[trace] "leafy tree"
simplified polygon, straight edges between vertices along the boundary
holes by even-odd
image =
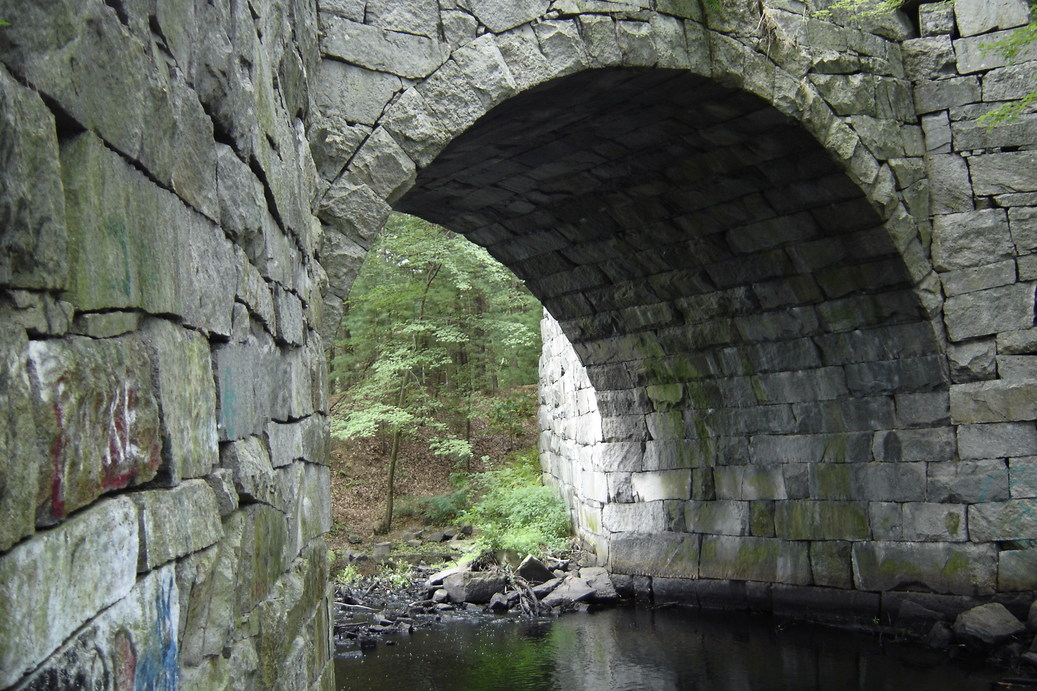
[[[402,438],[426,438],[431,452],[465,463],[472,457],[469,436],[476,395],[504,386],[535,383],[537,374],[539,304],[510,272],[493,260],[485,250],[452,233],[415,217],[394,214],[365,262],[351,292],[342,326],[347,338],[338,344],[338,355],[332,360],[331,377],[347,389],[333,410],[331,434],[343,439],[380,438],[389,448],[385,513],[379,529],[386,533],[391,527],[395,477]]]

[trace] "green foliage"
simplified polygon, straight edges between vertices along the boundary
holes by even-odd
[[[828,17],[838,11],[845,11],[863,17],[872,16],[889,13],[897,10],[903,5],[903,0],[838,0],[827,9],[815,12],[815,16],[822,17]]]
[[[538,403],[538,396],[537,391],[534,387],[512,389],[503,396],[494,397],[488,403],[488,419],[492,428],[514,436],[519,436],[523,431],[523,423],[535,417]]]
[[[1037,0],[1030,0],[1031,10],[1031,21],[1026,25],[1012,32],[1006,37],[987,46],[983,46],[984,50],[1000,52],[1009,62],[1015,61],[1023,49],[1037,41]],[[1037,88],[1025,95],[1022,99],[1005,103],[980,116],[979,123],[991,129],[1001,124],[1012,121],[1020,115],[1031,110],[1037,103]]]
[[[359,582],[363,579],[363,576],[354,564],[349,564],[342,569],[335,575],[334,579],[337,584],[346,586],[355,584]]]
[[[408,564],[401,562],[388,562],[381,570],[378,575],[379,580],[394,588],[401,588],[409,585],[414,575],[414,569]]]
[[[467,506],[467,493],[460,489],[455,491],[429,497],[406,497],[401,499],[396,513],[397,517],[413,517],[420,518],[426,523],[432,525],[448,525],[456,521]]]
[[[539,304],[503,266],[493,260],[485,250],[444,229],[412,216],[394,214],[367,256],[347,302],[341,329],[346,338],[337,342],[329,373],[334,386],[346,392],[331,410],[331,435],[343,439],[371,438],[392,439],[388,464],[385,514],[378,531],[388,532],[393,514],[394,478],[402,436],[427,440],[432,453],[467,465],[473,455],[468,440],[475,393],[491,391],[499,386],[535,383],[537,375]]]
[[[564,549],[571,534],[571,525],[567,508],[551,488],[542,485],[535,450],[518,456],[513,461],[501,469],[473,475],[471,479],[471,493],[476,499],[472,506],[460,516],[460,522],[470,524],[479,531],[477,539],[484,550],[513,550],[521,554],[541,554],[545,551]]]
[[[471,449],[460,437],[458,421],[448,419],[448,413],[464,413],[472,407],[466,402],[473,392],[536,382],[539,338],[537,328],[541,312],[539,304],[505,268],[491,258],[485,250],[452,233],[415,217],[394,214],[366,260],[350,295],[342,328],[348,338],[338,343],[339,354],[332,361],[331,378],[347,389],[346,401],[331,421],[332,434],[339,438],[368,438],[385,431],[427,436],[433,452],[462,461],[471,457]]]

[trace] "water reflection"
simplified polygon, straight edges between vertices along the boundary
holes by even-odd
[[[794,626],[778,631],[770,618],[733,614],[704,614],[675,609],[616,608],[585,615],[569,615],[553,621],[522,622],[511,619],[445,622],[442,626],[396,638],[397,644],[365,652],[362,658],[337,661],[338,689],[530,690],[599,691],[607,689],[636,690],[699,690],[911,689],[969,690],[989,688],[989,682],[1002,676],[989,669],[973,668],[914,648],[888,647],[884,652],[872,638],[806,626]]]

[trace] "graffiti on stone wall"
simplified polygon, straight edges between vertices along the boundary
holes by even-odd
[[[35,379],[37,427],[49,452],[46,468],[42,468],[37,503],[37,518],[42,524],[53,523],[105,493],[154,478],[161,462],[161,436],[157,403],[152,393],[150,362],[139,339],[131,337],[105,340],[75,339],[59,342],[34,342],[30,347],[30,358]]]

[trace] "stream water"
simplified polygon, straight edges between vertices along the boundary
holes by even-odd
[[[944,691],[989,689],[993,681],[1010,675],[913,647],[881,644],[873,637],[805,625],[780,625],[770,617],[725,613],[705,613],[686,610],[622,607],[546,620],[522,621],[512,618],[447,619],[433,627],[385,639],[373,649],[348,653],[336,660],[337,687],[340,691],[376,689],[467,691],[494,690],[622,691],[682,689],[718,691],[883,689],[917,691]]]

